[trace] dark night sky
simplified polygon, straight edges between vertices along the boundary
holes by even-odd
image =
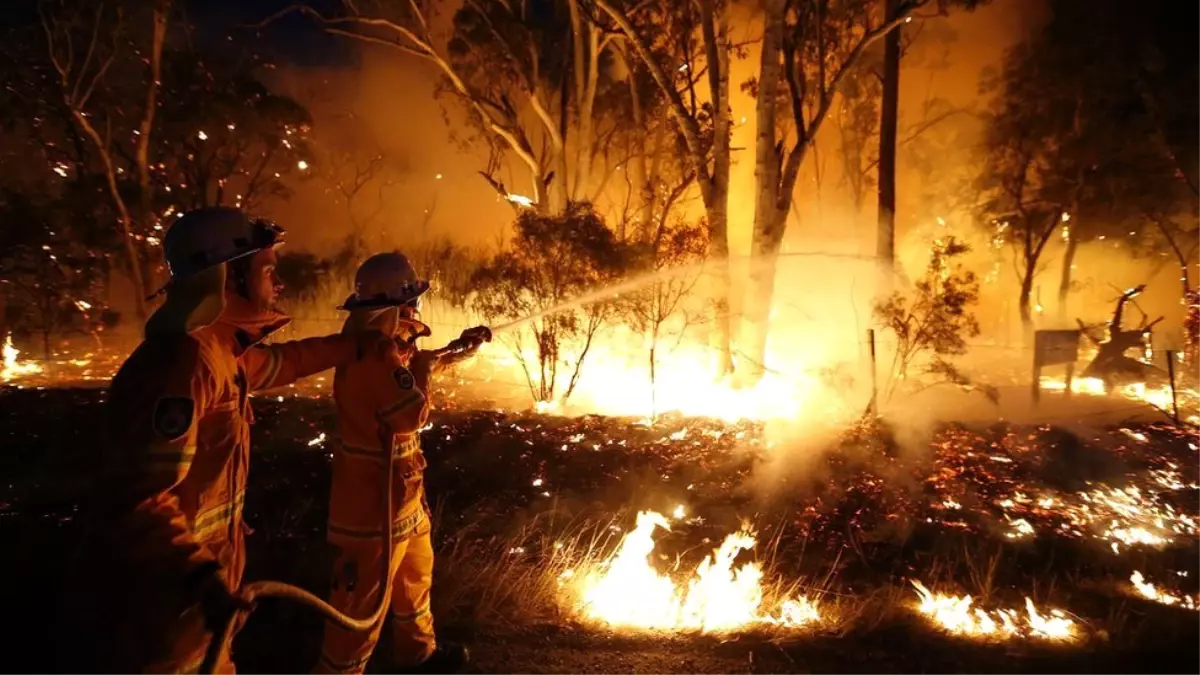
[[[299,66],[342,66],[355,64],[357,52],[343,39],[328,35],[310,18],[296,14],[288,15],[261,29],[241,27],[254,23],[295,3],[291,0],[176,0],[174,9],[177,14],[182,13],[195,30],[194,36],[205,49],[228,49],[231,42],[241,48],[258,52],[266,61]],[[37,0],[9,0],[0,9],[0,30],[19,29],[36,29],[38,23]],[[338,0],[312,0],[307,3],[325,14],[335,14],[342,5]]]
[[[208,46],[228,44],[231,37],[236,45],[259,52],[265,60],[277,63],[301,66],[337,66],[354,65],[357,51],[343,38],[327,35],[311,18],[294,13],[287,15],[260,29],[242,27],[259,21],[293,4],[293,0],[184,0],[182,7],[196,27],[198,37]],[[314,0],[307,3],[323,13],[335,14],[341,4],[336,0]]]

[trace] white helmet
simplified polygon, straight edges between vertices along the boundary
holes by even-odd
[[[419,310],[421,297],[430,287],[430,282],[419,278],[414,268],[405,255],[398,252],[379,253],[365,260],[356,272],[355,281],[355,291],[343,304],[339,309],[350,310],[371,308],[376,309],[405,306]]]
[[[163,244],[165,259],[173,280],[184,279],[216,266],[282,243],[284,229],[269,221],[249,218],[243,211],[229,207],[206,207],[185,213],[167,231]]]

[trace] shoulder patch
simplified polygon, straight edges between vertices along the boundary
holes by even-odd
[[[192,399],[184,397],[161,397],[155,405],[153,416],[153,423],[154,431],[160,436],[169,441],[173,441],[184,435],[191,425],[193,416],[194,404]]]
[[[400,389],[405,390],[411,390],[415,385],[415,380],[413,375],[406,369],[402,367],[400,368],[396,368],[393,372],[393,377]]]

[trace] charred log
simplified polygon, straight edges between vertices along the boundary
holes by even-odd
[[[1129,356],[1128,352],[1135,349],[1144,350],[1150,339],[1154,325],[1162,321],[1162,316],[1150,322],[1144,313],[1138,326],[1131,330],[1124,330],[1123,323],[1126,305],[1146,289],[1143,284],[1126,291],[1117,299],[1115,309],[1107,327],[1107,338],[1102,340],[1095,337],[1088,326],[1076,319],[1082,331],[1098,348],[1097,354],[1082,372],[1083,376],[1101,379],[1110,389],[1115,385],[1131,382],[1143,382],[1163,379],[1163,373],[1148,363]]]

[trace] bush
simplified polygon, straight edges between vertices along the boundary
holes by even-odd
[[[895,336],[896,343],[891,370],[884,391],[884,400],[889,399],[901,383],[915,379],[917,391],[941,383],[948,383],[972,390],[979,390],[995,402],[999,396],[995,388],[972,383],[949,359],[967,353],[966,338],[978,336],[980,332],[979,324],[971,309],[979,300],[979,283],[975,274],[964,268],[957,260],[971,249],[953,237],[935,241],[930,261],[922,277],[908,298],[897,291],[886,301],[877,304],[874,311],[877,323]]]
[[[469,305],[492,324],[529,319],[511,333],[508,341],[524,371],[530,391],[537,402],[554,401],[560,376],[573,366],[569,356],[574,356],[573,367],[562,400],[568,399],[577,384],[584,361],[598,330],[615,314],[616,306],[612,298],[604,294],[584,295],[619,278],[628,267],[629,249],[618,241],[589,203],[573,203],[560,215],[547,215],[530,211],[522,214],[515,224],[516,233],[510,244],[480,267],[470,278],[474,290]]]

